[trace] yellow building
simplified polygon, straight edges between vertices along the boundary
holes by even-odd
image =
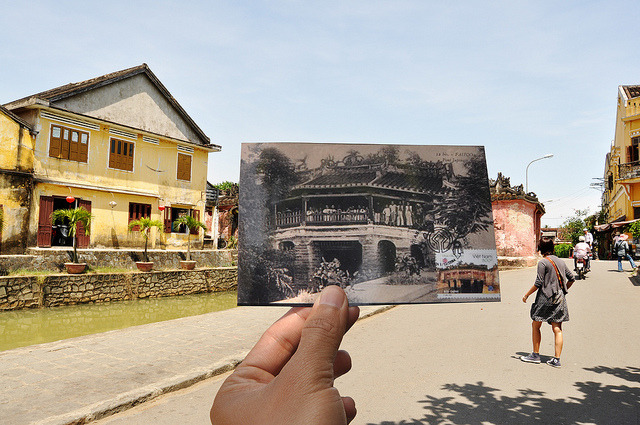
[[[175,229],[172,222],[186,213],[204,221],[208,153],[220,151],[189,116],[147,66],[144,64],[78,83],[73,83],[8,103],[0,116],[2,151],[0,155],[0,175],[4,177],[0,195],[0,202],[7,218],[18,215],[17,208],[25,209],[26,223],[19,229],[5,218],[4,239],[6,247],[15,252],[28,246],[67,246],[72,242],[65,237],[66,229],[62,223],[51,223],[50,214],[56,209],[83,206],[94,215],[90,235],[80,234],[78,247],[109,247],[140,246],[140,236],[127,230],[129,222],[145,215],[164,222],[164,231],[152,232],[151,246],[181,248],[187,240],[186,229]],[[12,192],[20,184],[29,189],[29,200],[22,203],[10,202]],[[24,181],[10,183],[7,176],[18,173]],[[6,145],[17,146],[11,151],[4,149]],[[17,136],[19,126],[23,131]]]
[[[618,93],[615,133],[615,137],[605,161],[604,190],[602,202],[605,211],[607,223],[620,223],[640,219],[640,157],[639,153],[640,137],[640,85],[631,85],[627,86],[619,86]]]

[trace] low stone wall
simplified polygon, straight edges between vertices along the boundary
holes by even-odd
[[[531,267],[535,266],[541,257],[533,257],[535,256],[527,257],[510,257],[498,256],[498,266],[499,270],[506,270],[522,268]]]
[[[177,270],[166,271],[118,273],[88,274],[75,275],[61,274],[38,276],[30,276],[0,277],[0,310],[13,310],[25,308],[47,307],[83,303],[96,303],[152,297],[160,297],[232,290],[237,288],[237,267],[220,267],[195,270],[191,271]]]
[[[29,248],[26,255],[0,255],[0,274],[18,270],[47,271],[64,270],[64,263],[72,260],[72,248]],[[136,270],[135,261],[143,261],[144,253],[142,249],[78,249],[79,262],[87,262],[89,267],[109,267],[123,269]],[[237,250],[191,250],[191,259],[196,261],[198,267],[223,267],[234,266],[237,261]],[[158,270],[179,268],[180,261],[186,259],[186,251],[172,250],[154,250],[148,250],[148,259],[154,263],[154,269]]]

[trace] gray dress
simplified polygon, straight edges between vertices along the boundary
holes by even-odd
[[[537,292],[535,301],[531,308],[531,319],[535,321],[554,322],[562,322],[569,321],[569,313],[565,293],[559,283],[556,272],[554,268],[549,261],[553,261],[557,267],[566,289],[566,283],[575,281],[575,277],[563,261],[553,255],[549,255],[539,262],[537,266],[537,276],[534,285],[539,288]]]

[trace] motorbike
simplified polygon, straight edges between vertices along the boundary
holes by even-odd
[[[579,279],[584,280],[588,271],[586,265],[587,267],[587,263],[586,259],[577,259],[576,261],[576,265],[577,279]]]

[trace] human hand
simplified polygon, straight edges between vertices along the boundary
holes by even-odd
[[[266,331],[245,359],[225,381],[216,395],[210,414],[212,425],[245,425],[249,424],[272,425],[302,424],[309,425],[346,425],[356,416],[355,402],[349,397],[342,397],[334,385],[334,379],[348,372],[351,367],[351,358],[347,352],[338,349],[343,336],[359,317],[359,307],[349,307],[345,292],[337,286],[333,285],[325,288],[312,308],[293,308]]]
[[[528,296],[529,295],[525,295],[526,296],[523,296],[522,300],[525,304],[527,302]]]

